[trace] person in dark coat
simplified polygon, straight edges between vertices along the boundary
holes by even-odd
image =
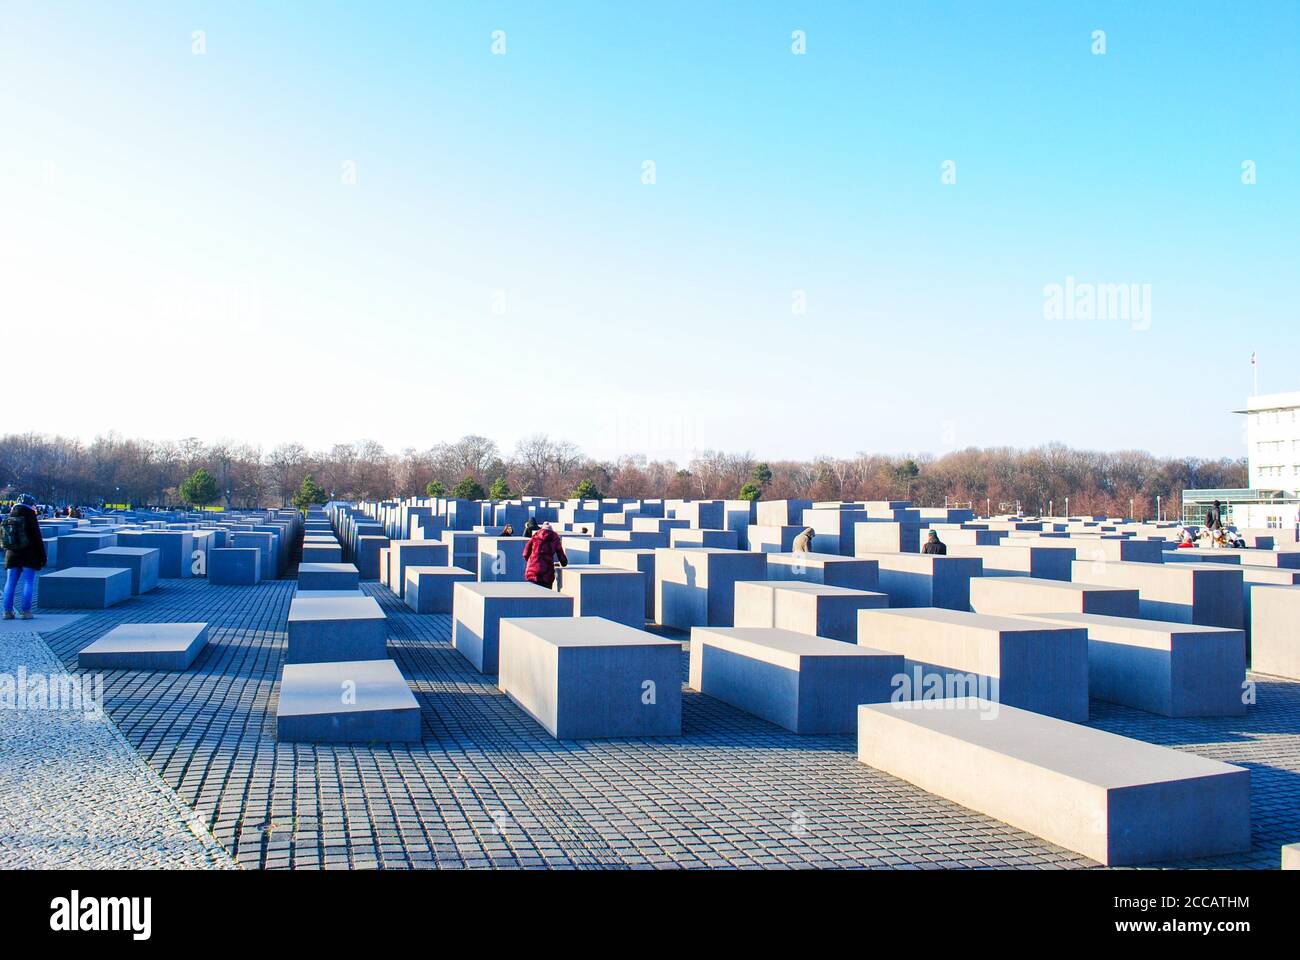
[[[531,537],[524,548],[523,555],[526,561],[525,580],[549,589],[553,587],[555,576],[555,564],[568,567],[568,560],[562,545],[561,538],[554,531],[551,524],[547,522]]]
[[[538,522],[534,517],[530,516],[526,520],[523,527],[522,536],[530,538],[540,529]]]
[[[926,542],[923,546],[921,551],[923,554],[940,555],[946,555],[947,551],[946,545],[940,541],[936,531],[930,529]]]
[[[20,548],[5,550],[6,577],[3,595],[3,616],[5,620],[15,619],[15,595],[20,582],[22,586],[21,617],[25,620],[32,619],[33,592],[38,571],[45,567],[47,560],[46,551],[35,510],[36,499],[29,494],[22,494],[13,506],[6,520],[6,531],[13,529],[15,524],[21,524],[26,544]]]
[[[1211,530],[1222,529],[1222,510],[1220,501],[1215,499],[1211,508],[1207,509],[1205,524],[1206,528]]]

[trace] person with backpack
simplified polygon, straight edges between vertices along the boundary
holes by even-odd
[[[561,538],[554,531],[551,523],[545,522],[524,547],[523,555],[526,561],[525,580],[549,589],[553,587],[555,579],[555,563],[567,568],[568,560],[562,545]]]
[[[6,577],[3,595],[3,619],[15,620],[15,596],[20,581],[22,586],[21,619],[32,620],[33,592],[38,571],[46,566],[47,556],[35,509],[36,500],[31,494],[23,494],[18,498],[0,528],[0,540],[5,550]]]

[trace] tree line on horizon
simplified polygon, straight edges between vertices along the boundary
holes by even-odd
[[[862,452],[852,456],[761,462],[754,454],[702,451],[684,465],[630,454],[607,462],[587,457],[576,445],[540,434],[524,439],[508,454],[489,438],[472,435],[421,450],[410,448],[394,454],[370,439],[315,451],[292,442],[270,449],[235,442],[151,441],[109,434],[88,441],[27,432],[0,437],[0,498],[27,491],[48,504],[180,505],[185,480],[202,468],[215,480],[216,503],[229,508],[288,506],[309,476],[330,499],[351,500],[433,495],[504,499],[521,496],[721,499],[910,500],[921,506],[970,505],[976,512],[1064,512],[1068,496],[1070,513],[1120,515],[1155,517],[1158,496],[1165,516],[1178,517],[1182,489],[1246,487],[1246,460],[1160,457],[1141,451],[1104,452],[1076,449],[1057,444],[1024,449],[1008,447],[970,448],[938,455],[894,456]]]

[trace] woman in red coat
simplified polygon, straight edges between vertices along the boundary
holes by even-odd
[[[562,545],[561,538],[554,531],[551,524],[547,522],[530,538],[522,553],[526,561],[525,580],[550,589],[554,585],[556,561],[567,568],[568,561]]]

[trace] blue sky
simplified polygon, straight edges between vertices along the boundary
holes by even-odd
[[[572,440],[597,457],[632,451],[682,460],[701,447],[751,451],[766,458],[1052,442],[1191,455],[1244,454],[1238,409],[1251,388],[1250,351],[1258,351],[1263,390],[1300,389],[1294,360],[1300,326],[1300,3],[818,3],[814,4],[8,3],[0,23],[0,312],[41,342],[43,359],[17,377],[44,399],[32,429],[88,436],[102,431],[321,445],[369,436],[396,450],[479,432],[509,446],[538,430]],[[1136,284],[1151,291],[1148,319],[1045,319],[1043,288],[1072,278],[1079,284]],[[806,54],[791,52],[794,30],[806,36]],[[1253,161],[1257,182],[1242,183],[1242,162]]]

